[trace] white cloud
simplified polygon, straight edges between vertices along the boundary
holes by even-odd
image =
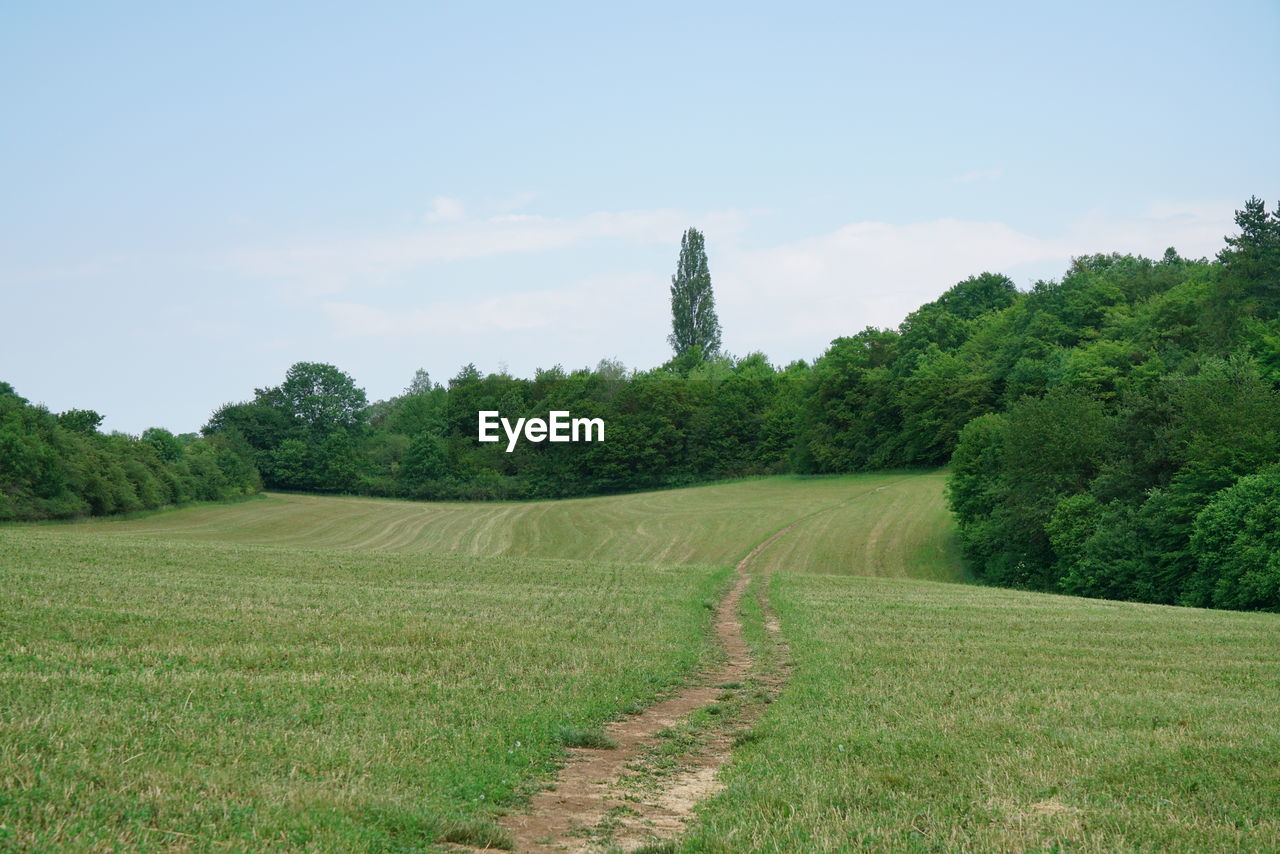
[[[1036,278],[1060,276],[1073,256],[1098,252],[1131,252],[1157,258],[1169,244],[1187,256],[1213,255],[1232,226],[1230,203],[1160,203],[1132,216],[1096,210],[1051,234],[1036,234],[1001,223],[942,219],[913,223],[855,222],[821,235],[771,246],[749,245],[743,230],[750,214],[731,210],[699,215],[672,209],[597,212],[567,219],[512,212],[484,218],[441,219],[400,233],[369,236],[242,255],[243,269],[297,290],[325,319],[316,332],[369,348],[414,346],[424,338],[455,353],[500,353],[515,365],[594,361],[602,354],[630,353],[633,359],[660,361],[669,320],[666,288],[677,238],[691,222],[716,236],[711,261],[726,347],[737,354],[760,349],[779,361],[816,356],[831,339],[869,326],[894,327],[912,310],[964,278],[985,271],[1007,273],[1024,288]],[[499,280],[466,294],[450,288],[418,289],[415,305],[403,309],[404,291],[393,305],[374,296],[379,290],[357,286],[406,272],[431,275],[432,265],[507,254],[607,247],[613,243],[671,250],[651,269],[598,267],[596,277],[571,281],[521,279],[518,288]],[[461,210],[437,199],[434,211]]]
[[[1212,257],[1224,246],[1223,237],[1236,231],[1233,219],[1235,206],[1228,202],[1160,202],[1151,204],[1142,214],[1134,216],[1119,215],[1100,209],[1091,212],[1073,222],[1062,242],[1071,255],[1112,251],[1137,254],[1158,258],[1166,248],[1173,246],[1185,257]]]
[[[589,330],[627,328],[641,319],[663,321],[665,291],[655,291],[654,277],[643,274],[604,274],[558,287],[472,298],[438,300],[425,307],[408,310],[396,310],[352,302],[326,301],[319,307],[332,324],[334,334],[342,338],[392,339],[426,335],[481,336],[540,330],[558,335],[575,334]]]
[[[996,270],[1041,258],[1047,252],[1043,241],[998,223],[976,223],[946,219],[906,225],[866,222],[847,225],[832,233],[763,250],[746,252],[727,260],[717,280],[718,302],[724,327],[732,333],[729,345],[734,350],[736,341],[752,341],[741,349],[769,348],[767,342],[809,340],[809,349],[820,348],[831,338],[858,331],[868,325],[894,326],[908,313],[955,282],[984,270]]]
[[[895,327],[908,313],[962,279],[986,271],[1008,273],[1025,286],[1018,273],[1027,270],[1046,277],[1060,277],[1074,256],[1112,251],[1157,257],[1171,244],[1188,257],[1212,256],[1222,244],[1222,236],[1231,230],[1231,205],[1226,203],[1154,204],[1140,215],[1128,217],[1097,211],[1070,224],[1061,235],[1037,236],[1002,224],[943,219],[903,225],[872,222],[853,223],[824,235],[767,248],[732,254],[715,265],[717,303],[729,350],[740,353],[759,349],[782,361],[815,355],[834,337],[852,334],[868,326]]]
[[[509,213],[481,219],[461,218],[461,205],[439,197],[424,226],[396,233],[367,235],[289,247],[237,252],[231,256],[229,264],[236,272],[276,280],[286,291],[295,296],[321,296],[339,293],[356,283],[379,280],[439,262],[461,261],[507,254],[544,252],[604,241],[616,241],[637,245],[673,244],[692,221],[706,230],[728,235],[743,229],[748,215],[735,209],[698,214],[674,209],[593,212],[573,219]]]
[[[454,222],[464,219],[464,210],[460,201],[443,196],[436,196],[433,200],[433,208],[425,215],[424,221],[428,223]]]

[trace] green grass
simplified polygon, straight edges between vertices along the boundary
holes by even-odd
[[[580,727],[561,727],[557,733],[558,739],[564,746],[574,748],[599,749],[613,749],[618,746],[616,741],[610,737],[600,728],[585,729]],[[624,714],[630,709],[623,709]]]
[[[1280,623],[1274,615],[1201,611],[908,581],[774,575],[772,593],[796,667],[792,682],[740,747],[726,773],[728,788],[709,803],[681,848],[688,852],[957,851],[1280,851]]]
[[[724,587],[725,569],[371,553],[102,537],[96,525],[0,529],[0,850],[162,849],[379,851],[424,849],[437,840],[502,840],[490,805],[509,802],[553,772],[566,727],[590,732],[629,706],[646,703],[694,669],[708,651],[706,599]]]
[[[755,545],[794,522],[800,523],[756,557],[756,570],[778,570],[767,583],[795,665],[793,680],[737,745],[724,791],[705,806],[681,851],[1280,850],[1280,617],[1101,602],[964,586],[938,474],[885,474],[832,478],[774,478],[656,493],[557,502],[434,504],[293,495],[80,524],[0,526],[0,850],[444,851],[438,843],[509,845],[494,818],[548,780],[568,743],[587,743],[608,720],[635,712],[713,658],[709,621],[734,564]],[[779,659],[763,628],[758,578],[743,603],[745,636],[765,664]]]
[[[929,474],[871,474],[820,478],[779,477],[632,495],[542,502],[420,503],[374,499],[272,494],[256,501],[229,506],[209,506],[152,515],[140,519],[92,521],[76,527],[114,536],[148,536],[196,542],[225,542],[402,553],[451,553],[499,557],[539,557],[643,563],[733,565],[759,542],[795,521],[822,510],[760,556],[790,570],[902,575],[960,581],[953,527],[942,500],[943,477]]]
[[[433,504],[291,495],[80,524],[0,526],[0,843],[30,850],[124,848],[413,850],[443,840],[489,839],[495,805],[517,803],[552,773],[565,745],[604,746],[602,723],[635,712],[694,671],[708,657],[710,618],[732,565],[756,543],[798,518],[904,479],[874,475],[848,478],[774,479],[611,498],[539,503]]]
[[[815,513],[757,557],[753,568],[757,571],[801,571],[813,573],[958,581],[964,576],[954,523],[943,498],[945,474],[913,474],[909,475],[867,476],[850,481],[849,497],[832,508]]]

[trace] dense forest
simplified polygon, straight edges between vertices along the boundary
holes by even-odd
[[[1182,258],[1171,248],[1158,261],[1118,254],[1077,257],[1063,277],[1020,292],[1006,276],[985,273],[964,280],[910,314],[896,330],[870,328],[837,340],[815,362],[773,366],[762,353],[735,359],[723,354],[700,233],[687,233],[672,290],[674,359],[653,370],[632,371],[610,360],[574,372],[553,366],[525,379],[466,366],[442,385],[420,370],[402,395],[370,404],[353,378],[330,364],[297,363],[280,382],[215,411],[198,440],[150,430],[139,439],[98,435],[69,413],[53,416],[11,395],[0,398],[0,519],[106,512],[251,490],[259,475],[268,488],[434,499],[513,499],[583,495],[677,486],[726,477],[785,472],[815,474],[953,464],[949,496],[974,575],[991,583],[1101,597],[1280,611],[1280,213],[1251,198],[1236,216],[1238,230],[1214,260]],[[504,417],[544,417],[553,409],[605,420],[606,442],[578,444],[521,443],[513,450],[476,441],[479,410],[499,410]],[[100,482],[113,483],[124,498],[102,500]],[[143,494],[144,468],[157,484]],[[99,463],[112,474],[89,477]]]
[[[1000,405],[965,424],[952,458],[951,503],[960,524],[964,545],[978,577],[994,583],[1098,597],[1229,608],[1280,610],[1280,209],[1270,214],[1256,198],[1236,214],[1240,235],[1230,238],[1214,263],[1183,261],[1170,252],[1157,264],[1129,258],[1079,259],[1060,284],[1039,287],[989,321],[955,355],[969,366],[985,365],[995,384],[980,388],[1001,391]]]

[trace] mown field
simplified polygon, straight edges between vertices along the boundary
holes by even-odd
[[[778,573],[771,580],[771,592],[795,666],[790,682],[724,771],[728,789],[709,803],[681,849],[690,852],[927,851],[1280,851],[1280,620],[1276,615],[1173,608],[922,582]]]
[[[105,537],[68,530],[0,530],[0,846],[26,850],[419,850],[438,840],[500,840],[482,819],[553,771],[566,732],[592,729],[681,680],[708,652],[706,616],[727,575],[723,569],[460,556],[394,555]]]
[[[775,478],[640,495],[537,503],[435,504],[287,495],[116,521],[0,527],[0,850],[446,851],[443,841],[502,843],[492,819],[550,778],[565,744],[678,685],[713,656],[710,611],[738,560],[766,537],[799,523],[757,557],[794,660],[793,679],[723,771],[729,787],[706,805],[681,847],[688,851],[995,850],[1275,850],[1280,809],[1280,618],[1110,603],[964,586],[938,474],[888,474],[833,478]],[[758,608],[750,607],[746,634],[764,644]]]
[[[454,553],[488,557],[529,557],[676,564],[734,565],[756,544],[799,519],[814,516],[777,544],[787,559],[772,564],[789,570],[917,577],[961,580],[953,527],[942,498],[943,476],[928,474],[875,474],[843,477],[766,478],[676,490],[607,497],[534,502],[432,503],[298,495],[272,495],[235,505],[196,508],[126,521],[92,521],[81,527],[113,536],[144,536],[196,542],[217,542],[396,553]]]
[[[502,841],[487,819],[549,777],[566,741],[646,702],[688,677],[712,653],[708,621],[733,564],[755,544],[806,513],[876,494],[878,487],[918,489],[908,477],[775,479],[606,499],[514,504],[433,504],[289,495],[167,512],[131,519],[0,528],[0,844],[23,850],[101,849],[414,850],[441,840]]]

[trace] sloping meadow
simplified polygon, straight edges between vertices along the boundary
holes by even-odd
[[[710,651],[707,616],[728,575],[715,568],[374,553],[106,537],[65,528],[0,528],[0,845],[25,850],[147,849],[246,850],[414,850],[444,839],[476,843],[503,841],[486,816],[552,774],[564,740],[638,707],[687,676]]]
[[[908,490],[912,506],[941,507],[941,482],[898,474],[813,479],[773,478],[656,493],[557,502],[438,504],[283,494],[121,520],[0,529],[0,826],[0,839],[23,848],[192,848],[371,850],[428,846],[441,840],[502,843],[490,820],[496,807],[517,803],[551,776],[565,744],[654,699],[713,658],[709,619],[734,564],[755,544],[808,514],[848,513],[868,500]],[[858,561],[833,564],[837,541],[872,532],[880,515],[869,506],[846,525],[797,527],[809,547],[786,557],[792,569],[859,571]],[[946,527],[923,535],[922,553],[937,556],[951,537]],[[932,531],[937,520],[926,512],[919,523]]]
[[[795,663],[790,684],[738,750],[725,775],[727,790],[709,802],[681,849],[688,852],[951,851],[1280,851],[1280,623],[1275,615],[1151,606],[912,580],[774,574],[771,594]]]
[[[592,498],[523,502],[420,502],[275,493],[233,505],[214,505],[126,520],[94,520],[81,527],[104,535],[383,552],[555,558],[672,564],[734,565],[757,544],[795,522],[803,522],[760,557],[769,570],[919,577],[955,581],[962,579],[953,523],[943,500],[943,474],[914,472],[841,476],[757,478],[681,489]]]
[[[770,661],[764,614],[777,614],[793,665],[788,685],[740,742],[722,776],[727,788],[704,805],[678,847],[688,852],[788,852],[869,850],[1275,850],[1280,848],[1280,643],[1275,616],[1089,600],[963,585],[939,475],[899,473],[811,479],[779,477],[656,493],[551,502],[440,504],[285,495],[117,521],[0,528],[0,850],[445,850],[443,842],[498,846],[509,842],[493,819],[551,780],[566,743],[588,743],[604,723],[639,709],[717,659],[709,622],[734,565],[759,543],[786,530],[750,563],[769,604],[748,597],[744,629]]]

